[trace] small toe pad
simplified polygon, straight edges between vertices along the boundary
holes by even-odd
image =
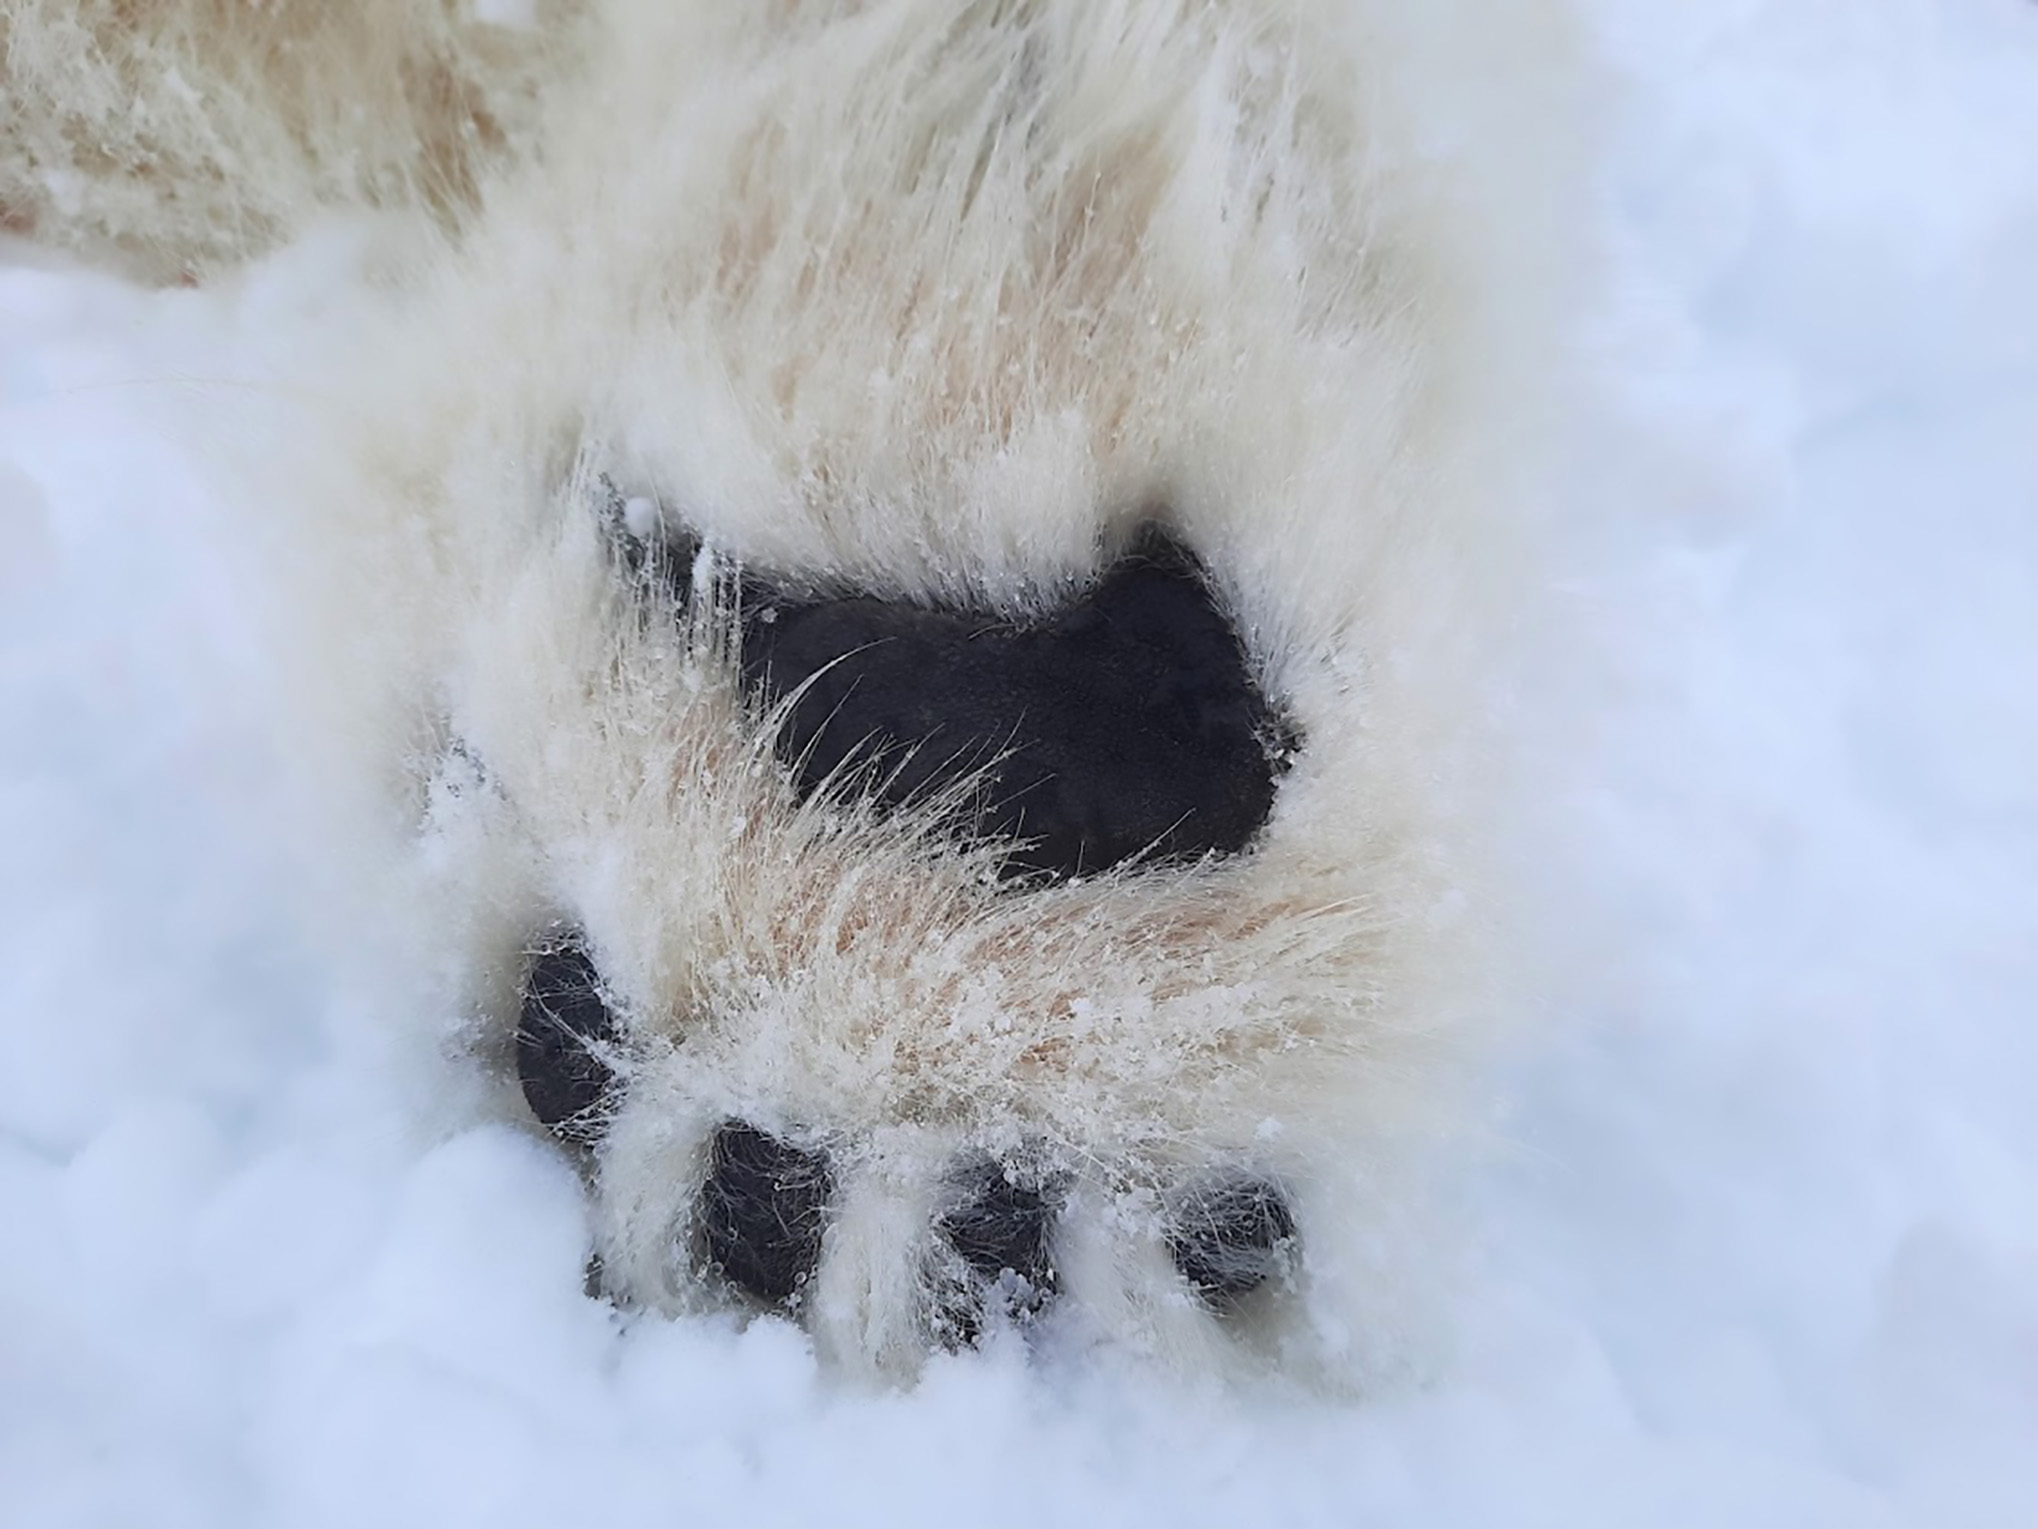
[[[1296,1233],[1294,1218],[1282,1193],[1263,1179],[1240,1179],[1202,1188],[1184,1197],[1176,1208],[1166,1242],[1176,1269],[1214,1311],[1228,1312],[1268,1281],[1282,1266]]]
[[[825,1155],[794,1146],[742,1122],[730,1121],[719,1127],[710,1149],[710,1168],[700,1193],[699,1230],[701,1261],[724,1278],[768,1306],[793,1307],[819,1260],[828,1205],[833,1192],[833,1175]]]

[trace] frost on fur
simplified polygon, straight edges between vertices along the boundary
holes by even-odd
[[[1110,1341],[1198,1369],[1270,1366],[1344,1385],[1423,1361],[1440,1268],[1432,1170],[1467,1122],[1456,1081],[1510,1008],[1494,852],[1512,810],[1502,702],[1533,648],[1537,495],[1563,257],[1565,40],[1555,1],[885,0],[736,6],[609,0],[589,7],[571,69],[547,73],[548,32],[500,36],[452,9],[404,7],[376,57],[446,59],[463,92],[404,95],[349,30],[294,33],[335,82],[283,108],[304,65],[159,18],[149,50],[15,6],[9,68],[38,84],[23,142],[68,142],[62,71],[157,50],[239,116],[89,165],[69,237],[214,255],[255,247],[325,197],[464,211],[464,226],[393,290],[363,282],[335,328],[277,340],[278,367],[326,412],[248,468],[247,500],[291,511],[263,522],[289,682],[277,710],[325,820],[318,858],[349,888],[321,917],[349,946],[420,953],[402,1012],[415,1031],[496,1071],[495,1107],[551,1126],[588,1169],[603,1286],[620,1300],[675,1312],[730,1305],[790,1313],[846,1368],[907,1375],[935,1344]],[[1222,833],[1140,828],[1156,849],[1091,858],[1081,811],[1049,876],[1006,876],[1014,849],[954,825],[998,781],[997,760],[888,797],[885,756],[848,741],[807,781],[783,728],[845,649],[806,659],[786,694],[744,672],[757,592],[968,620],[881,619],[859,631],[1031,634],[1073,621],[1144,527],[1158,527],[1197,570],[1193,617],[1159,629],[1228,632],[1222,675],[1252,809]],[[970,738],[1022,750],[1052,696],[970,724]],[[485,103],[506,148],[417,101]],[[1277,772],[1256,754],[1267,717],[1296,745]]]

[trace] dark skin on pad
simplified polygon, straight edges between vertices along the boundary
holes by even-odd
[[[1243,849],[1272,810],[1276,769],[1269,747],[1282,731],[1251,678],[1240,642],[1213,600],[1192,553],[1151,525],[1083,598],[1040,623],[1019,627],[982,613],[914,606],[861,596],[794,602],[746,579],[742,669],[747,683],[772,704],[798,691],[775,744],[805,798],[847,766],[858,789],[888,808],[906,805],[981,769],[985,773],[973,833],[1010,842],[1007,876],[1091,874],[1139,857],[1159,865]]]

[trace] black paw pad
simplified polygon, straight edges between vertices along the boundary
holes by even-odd
[[[624,574],[642,591],[666,605],[683,607],[692,599],[694,564],[702,546],[698,537],[662,523],[653,499],[627,496],[610,475],[601,472],[596,479],[595,490],[601,522],[612,553]]]
[[[1213,1310],[1229,1312],[1282,1268],[1296,1233],[1293,1216],[1282,1194],[1265,1180],[1236,1181],[1206,1188],[1184,1198],[1176,1207],[1166,1243],[1176,1268]]]
[[[1099,871],[1143,855],[1161,864],[1242,850],[1269,816],[1276,792],[1275,744],[1284,732],[1251,676],[1241,642],[1215,601],[1193,555],[1156,526],[1079,601],[1048,620],[1020,627],[989,613],[922,607],[862,596],[800,601],[778,597],[746,580],[742,662],[747,682],[772,703],[795,695],[775,744],[803,797],[844,775],[888,809],[926,798],[984,772],[971,830],[979,836],[1013,841],[1006,873],[1066,876]]]
[[[601,1107],[614,1082],[614,1072],[598,1053],[619,1039],[618,1026],[602,997],[598,975],[588,955],[575,943],[539,954],[526,977],[515,1045],[517,1070],[525,1097],[536,1118],[564,1141],[589,1145],[599,1136]]]
[[[1007,1319],[1023,1321],[1037,1314],[1055,1293],[1059,1283],[1049,1248],[1054,1203],[1046,1190],[1015,1181],[1000,1164],[985,1162],[962,1179],[963,1197],[936,1222],[936,1230],[961,1266],[938,1304],[933,1321],[939,1337],[956,1347],[974,1343],[981,1334],[987,1312],[994,1309]]]
[[[698,1252],[709,1269],[769,1306],[793,1307],[819,1260],[827,1206],[833,1190],[832,1172],[823,1154],[800,1149],[739,1121],[721,1125],[712,1144],[709,1172],[700,1192]]]

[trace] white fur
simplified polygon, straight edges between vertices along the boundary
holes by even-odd
[[[161,27],[261,181],[237,192],[268,219],[249,249],[335,204],[396,207],[398,265],[346,297],[347,343],[294,355],[289,422],[252,474],[291,683],[288,724],[309,778],[345,809],[326,843],[355,884],[344,921],[364,939],[379,917],[441,956],[442,984],[413,1005],[482,1015],[477,1052],[503,1066],[524,952],[554,924],[583,926],[631,1031],[627,1091],[598,1163],[597,1237],[610,1277],[634,1300],[679,1309],[716,1300],[675,1256],[713,1125],[732,1115],[830,1148],[842,1186],[806,1318],[821,1348],[850,1367],[907,1373],[924,1351],[924,1273],[943,1172],[967,1149],[1028,1150],[1073,1179],[1057,1248],[1066,1292],[1050,1332],[1108,1338],[1200,1368],[1269,1363],[1341,1383],[1421,1360],[1416,1321],[1438,1267],[1424,1210],[1437,1150],[1465,1120],[1454,1078],[1516,998],[1495,935],[1503,905],[1488,851],[1510,811],[1501,713],[1512,650],[1533,628],[1537,499],[1565,257],[1567,37],[1557,0],[895,0],[727,5],[608,0],[576,16],[542,6],[513,38],[457,53],[481,90],[528,103],[490,152],[462,156],[460,196],[367,193],[287,149],[293,125],[248,84],[247,51]],[[604,477],[731,561],[1025,613],[1074,591],[1142,515],[1161,511],[1205,560],[1265,686],[1307,739],[1260,841],[1232,860],[1012,894],[926,826],[795,801],[733,679],[722,626],[643,621],[603,545]],[[1159,1207],[1200,1176],[1240,1165],[1275,1175],[1293,1192],[1303,1249],[1292,1285],[1224,1323],[1197,1305],[1165,1256]],[[133,163],[110,167],[85,219],[0,178],[0,198],[58,237],[187,270],[246,251],[188,217],[192,130],[182,127],[152,213]],[[382,114],[361,129],[365,159],[417,169],[457,130]],[[429,4],[404,11],[427,52],[478,27]],[[56,27],[44,6],[13,4],[13,55]]]

